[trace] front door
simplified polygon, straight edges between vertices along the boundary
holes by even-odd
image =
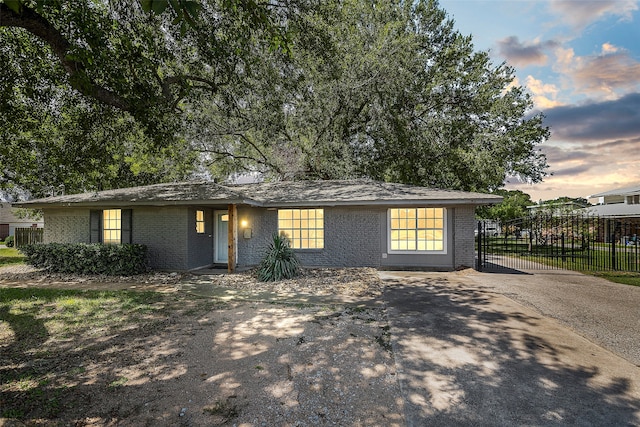
[[[228,263],[228,230],[229,218],[228,211],[224,210],[225,211],[215,211],[215,246],[214,263]]]

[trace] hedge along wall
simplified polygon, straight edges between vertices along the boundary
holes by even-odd
[[[50,244],[34,244],[21,247],[20,251],[26,256],[28,264],[38,268],[43,268],[50,272],[82,274],[131,275],[139,274],[147,271],[147,249],[145,245],[133,244],[111,245],[78,243],[74,244],[48,243]]]

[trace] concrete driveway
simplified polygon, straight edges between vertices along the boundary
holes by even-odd
[[[582,425],[640,425],[640,368],[622,357],[593,342],[556,320],[499,293],[489,284],[508,279],[477,272],[442,273],[380,272],[387,286],[384,297],[389,309],[392,343],[397,359],[399,377],[405,401],[406,418],[408,426],[441,425]],[[539,280],[552,281],[552,277],[546,276]]]

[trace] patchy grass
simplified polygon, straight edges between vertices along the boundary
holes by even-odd
[[[187,311],[191,313],[202,312],[212,307],[211,301],[195,297],[150,292],[100,291],[6,288],[0,290],[0,351],[3,361],[0,371],[0,391],[1,401],[0,418],[27,419],[54,419],[67,407],[75,405],[69,391],[81,383],[85,372],[85,363],[101,358],[105,349],[124,344],[139,331],[162,330],[166,318]],[[105,378],[107,389],[117,389],[125,385],[129,379],[122,376],[114,378]],[[121,343],[116,342],[117,337],[125,342]]]
[[[635,286],[640,286],[640,273],[628,272],[586,272],[584,273],[589,274],[606,279],[613,282],[618,283]]]
[[[0,267],[7,265],[20,264],[24,263],[25,257],[17,249],[13,248],[0,248]]]

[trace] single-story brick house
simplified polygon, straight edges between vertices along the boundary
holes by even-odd
[[[487,194],[444,190],[366,180],[324,181],[276,182],[232,185],[209,182],[170,183],[47,198],[20,203],[22,207],[43,209],[46,224],[44,242],[69,242],[138,243],[148,246],[150,267],[157,269],[186,270],[227,264],[229,270],[258,265],[274,233],[287,234],[302,264],[308,266],[368,266],[380,268],[416,268],[449,270],[474,264],[475,206],[500,203],[501,197]]]

